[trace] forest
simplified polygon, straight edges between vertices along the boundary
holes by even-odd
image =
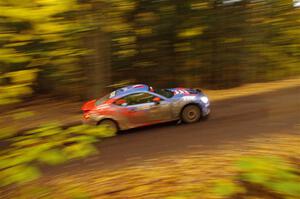
[[[214,89],[229,88],[252,82],[262,82],[295,76],[300,74],[299,60],[300,56],[300,29],[299,10],[291,0],[263,1],[242,0],[238,1],[206,0],[66,0],[18,0],[8,1],[0,0],[0,104],[4,105],[18,102],[23,97],[43,95],[58,96],[68,98],[72,97],[81,100],[93,97],[99,97],[113,88],[132,83],[147,83],[157,87],[169,87],[173,86],[196,87]]]

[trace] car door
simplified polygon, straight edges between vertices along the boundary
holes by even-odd
[[[128,122],[128,126],[133,127],[145,125],[149,124],[154,123],[157,121],[165,120],[168,117],[166,113],[166,106],[165,102],[162,101],[158,103],[153,102],[153,99],[157,97],[157,96],[144,92],[140,92],[138,93],[130,94],[118,100],[117,102],[121,102],[121,114],[123,118],[123,120]],[[165,110],[164,114],[160,111]]]
[[[161,96],[155,96],[153,100],[154,101],[149,111],[149,121],[152,123],[156,123],[168,121],[172,120],[171,103],[170,101]]]
[[[140,93],[136,93],[130,94],[119,99],[115,102],[121,107],[119,109],[120,119],[126,123],[127,123],[126,126],[130,127],[130,128],[143,125],[144,124],[149,122],[149,111],[151,107],[154,103],[152,102],[153,96],[146,94],[148,93],[141,92]]]

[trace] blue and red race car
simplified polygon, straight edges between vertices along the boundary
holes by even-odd
[[[123,130],[143,126],[177,120],[181,120],[185,123],[193,123],[198,121],[202,118],[208,117],[210,110],[210,105],[208,97],[204,93],[197,89],[180,88],[162,89],[154,89],[150,86],[143,84],[136,84],[138,85],[127,86],[114,91],[111,93],[99,99],[89,101],[84,104],[82,108],[83,112],[83,119],[84,123],[93,124],[97,125],[102,124],[108,125],[113,131]]]

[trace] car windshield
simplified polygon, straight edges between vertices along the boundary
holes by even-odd
[[[110,94],[108,94],[104,96],[96,101],[95,105],[97,106],[102,104],[107,100],[110,98]]]
[[[167,98],[170,98],[174,96],[174,93],[171,91],[167,89],[153,89],[154,92]]]

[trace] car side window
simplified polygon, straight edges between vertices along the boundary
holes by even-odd
[[[140,104],[153,102],[153,98],[155,98],[155,96],[148,93],[134,93],[136,94],[131,94],[122,98],[116,101],[122,100],[120,101],[124,102],[123,104],[128,106],[129,105],[135,105]]]

